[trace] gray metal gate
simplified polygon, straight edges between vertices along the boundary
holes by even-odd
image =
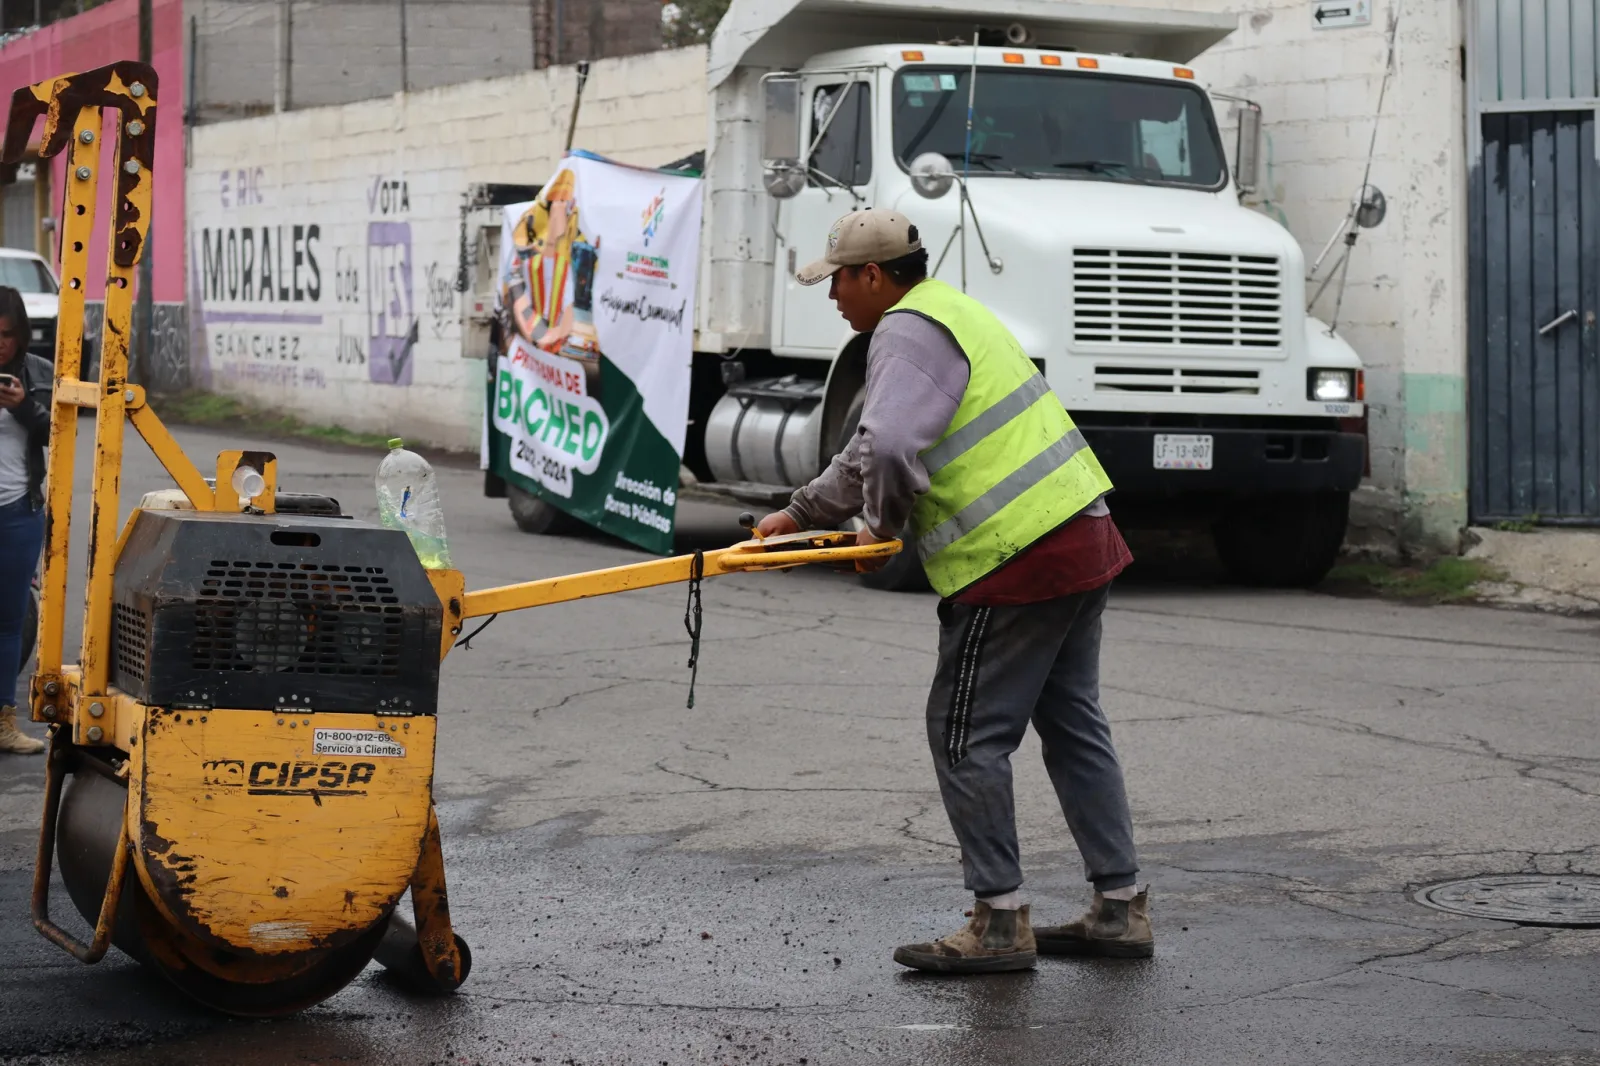
[[[1471,520],[1478,523],[1515,520],[1600,525],[1600,347],[1595,318],[1600,308],[1600,165],[1596,161],[1594,110],[1492,112],[1481,115],[1482,164],[1474,173],[1471,192],[1470,273]]]
[[[1470,192],[1469,201],[1469,515],[1475,523],[1509,520],[1564,524],[1600,524],[1600,333],[1600,162],[1596,161],[1595,119],[1600,103],[1600,3],[1596,0],[1467,0]]]

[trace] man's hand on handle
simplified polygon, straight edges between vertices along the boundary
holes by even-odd
[[[768,514],[757,523],[754,531],[761,537],[779,536],[800,532],[798,525],[787,512],[780,511]],[[856,570],[863,572],[868,572],[880,569],[887,563],[889,555],[856,561]],[[856,533],[856,544],[859,546],[877,543],[889,538],[876,537],[869,529],[863,528]]]
[[[886,555],[857,560],[856,567],[859,572],[872,572],[883,568],[892,556]],[[881,542],[892,538],[881,538],[876,536],[864,525],[856,534],[856,546],[863,546]]]
[[[798,526],[792,517],[785,512],[780,511],[769,514],[762,518],[755,528],[755,532],[761,537],[766,537],[792,534],[800,531]]]

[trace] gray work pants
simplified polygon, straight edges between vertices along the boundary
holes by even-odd
[[[1137,864],[1124,782],[1107,721],[1099,705],[1099,659],[1103,613],[1110,587],[1022,606],[978,607],[945,601],[938,608],[941,625],[939,657],[927,709],[928,734],[944,805],[961,848],[966,887],[981,897],[1013,891],[1023,883],[1015,823],[1010,757],[1020,744],[1030,721],[1041,738],[1045,764],[1090,881],[1102,892],[1136,883]]]

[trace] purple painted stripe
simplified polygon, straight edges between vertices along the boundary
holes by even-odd
[[[290,325],[321,325],[324,316],[318,314],[301,314],[286,312],[276,313],[266,312],[205,311],[205,324],[256,323],[270,323]]]

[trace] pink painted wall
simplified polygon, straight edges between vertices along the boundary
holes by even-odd
[[[155,167],[156,182],[151,241],[154,299],[163,302],[185,301],[184,174],[184,25],[181,0],[153,0],[153,60],[159,79]],[[13,89],[64,73],[90,69],[115,61],[139,57],[138,0],[114,0],[0,47],[0,99],[7,108]],[[95,237],[90,248],[90,273],[86,295],[91,300],[103,299],[106,244],[111,183],[102,176]],[[52,214],[59,218],[65,171],[65,151],[52,160]],[[109,136],[104,142],[102,175],[110,167],[113,145]],[[32,134],[36,140],[42,128],[42,118]]]

